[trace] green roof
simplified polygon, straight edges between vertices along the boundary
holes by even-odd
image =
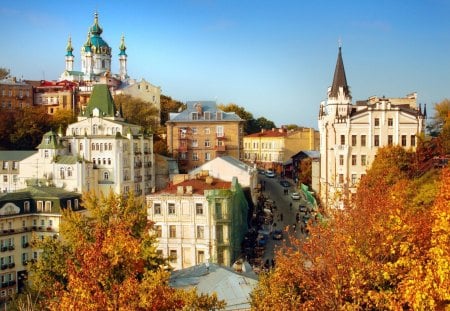
[[[0,161],[4,161],[13,160],[20,161],[36,153],[38,151],[5,151],[7,150],[3,151],[4,150],[0,151]]]
[[[57,135],[54,131],[50,131],[46,133],[43,136],[41,143],[36,147],[39,149],[59,149],[64,147],[59,143],[58,144]]]
[[[56,162],[56,163],[61,164],[76,164],[78,161],[78,157],[76,156],[65,155],[63,156],[61,155],[57,157]]]
[[[96,107],[99,111],[99,117],[115,117],[115,111],[114,102],[111,94],[106,84],[96,84],[93,88],[85,113],[86,116],[93,116],[93,111]]]
[[[61,188],[51,187],[42,186],[42,187],[30,186],[26,188],[15,192],[6,193],[4,194],[0,194],[0,201],[15,200],[31,198],[35,199],[50,198],[64,199],[66,198],[81,197],[81,194],[74,192],[67,191]]]

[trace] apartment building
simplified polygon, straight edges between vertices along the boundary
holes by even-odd
[[[326,206],[342,207],[342,196],[349,196],[356,191],[356,185],[374,160],[377,152],[380,147],[391,145],[398,145],[408,149],[415,150],[417,143],[417,136],[423,133],[425,129],[426,109],[417,104],[417,93],[412,93],[403,98],[371,97],[367,100],[359,101],[353,104],[349,86],[347,81],[342,56],[341,47],[339,50],[332,86],[328,88],[328,99],[320,104],[319,119],[318,123],[320,134],[320,193],[321,199]]]
[[[74,113],[80,111],[76,105],[76,88],[78,87],[77,83],[69,81],[48,81],[42,80],[38,85],[34,87],[34,104],[37,106],[41,106],[46,108],[46,112],[51,115],[60,110],[67,110],[74,111]]]
[[[244,137],[244,161],[256,164],[262,168],[281,169],[281,165],[293,155],[301,150],[317,150],[319,147],[319,132],[312,128],[303,128],[288,130],[285,128],[274,128],[270,130],[262,129],[261,132],[251,134]]]
[[[157,249],[164,257],[169,258],[171,266],[177,270],[208,262],[229,266],[237,259],[241,251],[241,243],[247,230],[247,223],[248,205],[241,187],[235,177],[231,182],[218,179],[208,176],[201,176],[191,179],[186,175],[179,175],[172,184],[162,190],[147,196],[148,218],[155,222],[155,230],[158,240],[158,245]]]
[[[211,101],[194,101],[186,103],[187,108],[179,113],[170,113],[169,119],[166,123],[167,129],[167,143],[169,153],[178,160],[180,172],[186,172],[197,167],[210,160],[223,155],[228,155],[236,158],[242,160],[243,152],[244,120],[233,112],[225,112],[218,109],[216,103]]]
[[[0,194],[0,301],[6,300],[9,296],[13,296],[17,292],[22,292],[25,288],[28,277],[28,272],[27,268],[29,262],[38,258],[41,250],[32,247],[31,242],[34,236],[39,239],[58,236],[62,208],[82,212],[83,210],[80,205],[81,194],[54,187],[40,186],[36,183],[26,188],[16,192]]]
[[[18,151],[0,150],[0,192],[12,192],[23,187],[18,185],[19,181],[20,173],[20,162],[24,159],[29,157],[38,152],[34,150],[32,151]]]
[[[28,107],[32,107],[33,103],[33,91],[32,86],[24,82],[13,77],[6,79],[0,80],[0,109],[5,110],[13,110]]]

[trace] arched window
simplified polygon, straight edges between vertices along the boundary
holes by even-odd
[[[79,150],[82,151],[83,151],[83,143],[80,143],[79,146]]]
[[[100,150],[99,144],[97,142],[96,146],[96,150]]]
[[[93,135],[97,135],[98,130],[98,126],[99,125],[95,124],[93,126]]]
[[[61,167],[60,170],[60,178],[63,179],[65,178],[65,171],[63,167]]]
[[[103,174],[104,180],[109,180],[109,172],[105,171]]]
[[[108,144],[106,143],[104,143],[104,150],[108,150]]]
[[[72,167],[68,167],[67,169],[67,173],[68,177],[71,177],[72,175]]]
[[[111,165],[111,158],[108,158],[108,164]]]
[[[107,159],[103,158],[103,164],[106,165],[106,160]]]
[[[109,150],[112,150],[112,143],[109,143]]]
[[[96,144],[92,143],[91,150],[95,150],[95,145]]]

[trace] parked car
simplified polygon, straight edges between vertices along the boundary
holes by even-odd
[[[272,238],[274,239],[272,240],[282,240],[283,238],[283,231],[281,229],[277,229],[275,230],[274,230]]]
[[[280,183],[283,187],[290,187],[291,185],[289,181],[285,180],[281,180]]]
[[[273,178],[276,176],[275,172],[271,170],[266,170],[265,175],[266,177]]]
[[[258,170],[258,173],[264,175],[265,174],[265,170],[260,168],[256,169]]]
[[[295,192],[291,194],[291,198],[294,200],[299,200],[301,198],[300,193],[296,192]]]

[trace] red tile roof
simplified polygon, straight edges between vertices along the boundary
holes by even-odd
[[[178,186],[182,186],[185,188],[188,186],[192,186],[192,194],[204,194],[204,190],[219,189],[231,189],[231,182],[225,181],[219,179],[213,178],[213,182],[210,184],[205,181],[205,179],[194,179],[186,180],[182,182],[175,185],[171,182],[167,187],[156,192],[156,194],[177,194]],[[184,194],[186,194],[186,189],[184,190]]]
[[[282,130],[280,133],[280,129],[275,129],[273,130],[265,130],[261,132],[255,133],[248,135],[244,136],[247,137],[283,137],[287,136],[287,131],[283,129]]]

